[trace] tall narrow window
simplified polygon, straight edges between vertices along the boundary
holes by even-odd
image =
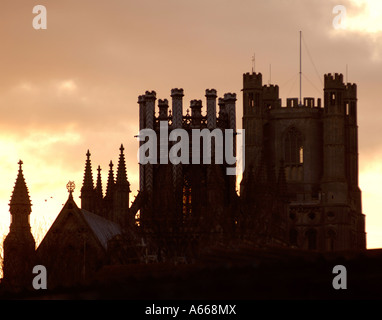
[[[285,153],[284,157],[286,166],[287,165],[293,165],[302,164],[303,162],[303,141],[301,133],[295,128],[293,127],[286,132],[285,143]]]
[[[304,158],[304,153],[303,138],[301,132],[294,127],[291,127],[286,133],[284,143],[284,150],[285,172],[287,181],[302,181],[304,178],[304,172],[303,168]]]
[[[299,163],[302,164],[303,164],[303,146],[300,146],[299,149]]]

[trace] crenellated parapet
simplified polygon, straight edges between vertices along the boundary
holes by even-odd
[[[217,116],[217,99],[218,97],[216,89],[206,89],[205,93],[206,101],[206,113],[203,112],[203,104],[202,100],[194,99],[190,101],[190,105],[191,115],[187,109],[186,114],[183,114],[183,102],[184,92],[182,88],[175,88],[171,90],[171,104],[172,108],[169,111],[169,100],[165,99],[158,99],[158,112],[156,113],[156,108],[155,104],[156,98],[156,91],[146,91],[145,95],[140,95],[138,98],[140,121],[140,130],[146,128],[156,129],[159,128],[159,121],[168,121],[169,129],[184,128],[207,128],[211,130],[217,127],[236,129],[236,93],[226,93],[218,99],[219,112]]]
[[[344,89],[343,75],[338,73],[336,73],[333,75],[330,73],[324,75],[324,88],[327,89]]]
[[[345,98],[348,99],[357,99],[357,85],[354,83],[347,83],[345,86]]]
[[[164,120],[168,118],[168,110],[169,106],[168,101],[167,99],[159,99],[158,102],[159,114],[158,119]]]
[[[299,99],[297,98],[287,98],[286,101],[286,108],[321,108],[321,98],[318,98],[316,99],[312,97],[304,97],[302,102],[303,103],[299,104]]]
[[[216,127],[216,105],[217,93],[216,89],[206,89],[205,94],[205,96],[207,100],[207,126],[210,130]]]
[[[243,76],[243,89],[252,89],[257,88],[261,89],[262,87],[262,74],[260,73],[245,73]]]
[[[266,100],[277,100],[279,97],[279,86],[277,85],[264,85],[263,88],[263,99]]]

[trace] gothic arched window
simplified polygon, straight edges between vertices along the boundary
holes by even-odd
[[[286,166],[287,165],[294,165],[303,164],[304,158],[303,151],[304,153],[303,146],[303,140],[302,135],[294,126],[287,131],[285,138],[285,153],[284,157]]]

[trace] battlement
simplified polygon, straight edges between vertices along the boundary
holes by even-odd
[[[168,107],[168,100],[166,99],[160,99],[159,98],[158,103],[159,108],[162,107]]]
[[[202,101],[200,100],[195,99],[190,101],[190,105],[191,109],[196,108],[197,108],[201,109],[202,107]]]
[[[205,94],[206,97],[209,98],[207,97],[215,98],[217,97],[217,93],[216,89],[206,89]]]
[[[140,105],[140,128],[155,128],[159,125],[159,121],[168,121],[170,126],[177,128],[193,126],[198,127],[206,127],[213,130],[218,125],[224,127],[227,125],[227,120],[232,120],[229,125],[234,125],[234,121],[235,113],[235,109],[236,93],[225,93],[223,98],[219,97],[219,115],[217,118],[216,109],[216,103],[217,93],[216,89],[205,89],[206,105],[206,115],[202,115],[203,102],[199,99],[194,99],[190,101],[191,116],[188,110],[184,116],[183,111],[183,100],[184,92],[182,88],[175,88],[171,90],[172,103],[172,107],[169,111],[169,99],[158,99],[157,106],[159,110],[157,118],[155,115],[155,109],[156,91],[148,91],[143,95],[138,96],[138,102]],[[219,119],[219,124],[216,123]]]
[[[263,99],[268,100],[274,100],[279,98],[279,86],[277,85],[264,85],[263,88]]]
[[[191,115],[191,117],[196,118],[201,118],[202,101],[194,99],[190,101]]]
[[[173,88],[171,91],[171,97],[183,97],[184,95],[184,93],[183,88]]]
[[[236,93],[225,93],[224,96],[224,100],[225,102],[229,101],[233,101],[231,100],[235,101],[237,100],[236,97]]]
[[[257,88],[262,88],[262,74],[260,73],[247,73],[243,74],[243,87],[244,89]]]
[[[286,101],[287,105],[285,106],[288,108],[321,108],[321,98],[317,98],[316,105],[315,102],[315,98],[311,97],[304,97],[303,100],[302,104],[299,104],[298,98],[287,98]]]
[[[156,98],[156,92],[154,91],[146,91],[145,94],[145,101],[151,100],[151,99],[155,100]]]
[[[331,88],[334,89],[344,89],[343,74],[340,74],[336,73],[333,75],[330,73],[324,75],[324,88],[327,89]]]
[[[159,111],[159,115],[158,118],[161,119],[166,119],[168,116],[168,107],[169,109],[168,100],[166,99],[159,99],[158,102]]]
[[[356,99],[357,97],[357,85],[354,83],[347,83],[345,87],[345,97],[349,99]]]

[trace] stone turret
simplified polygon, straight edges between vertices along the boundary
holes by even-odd
[[[4,262],[3,266],[4,278],[4,284],[12,290],[18,290],[31,287],[32,279],[32,269],[34,265],[35,253],[35,241],[31,232],[29,220],[32,205],[30,200],[27,186],[23,175],[22,166],[23,163],[20,159],[18,174],[13,192],[11,197],[10,204],[11,223],[9,232],[4,241]]]
[[[211,130],[215,128],[216,126],[216,105],[217,91],[214,89],[206,89],[205,95],[207,99],[207,128]]]

